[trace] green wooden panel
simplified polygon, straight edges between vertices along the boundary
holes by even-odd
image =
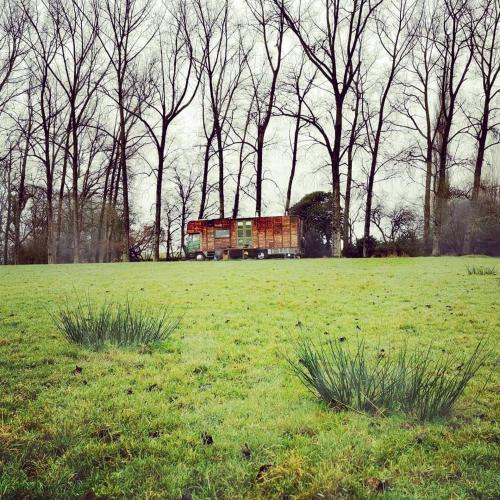
[[[251,246],[252,242],[252,220],[247,220],[245,221],[238,221],[237,226],[237,246],[240,247]]]
[[[187,249],[188,253],[200,250],[201,244],[200,238],[200,234],[199,233],[195,233],[195,234],[188,235],[187,242]]]

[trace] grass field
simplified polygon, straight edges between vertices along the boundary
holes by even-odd
[[[6,267],[0,269],[0,497],[115,498],[308,498],[369,497],[385,484],[387,497],[456,498],[498,498],[500,491],[499,373],[500,343],[500,276],[468,276],[466,264],[500,266],[500,260],[473,257],[412,259],[245,261]],[[357,336],[363,336],[372,350],[396,348],[404,342],[458,354],[472,351],[480,337],[487,335],[492,358],[467,389],[450,419],[418,423],[401,416],[373,417],[351,412],[333,412],[304,388],[290,370],[284,355],[293,355],[295,342],[301,334],[322,342],[329,337],[346,336],[348,345],[355,345]],[[96,353],[68,343],[54,326],[50,315],[69,297],[87,293],[96,300],[131,300],[154,308],[170,304],[184,320],[166,343],[153,348],[110,349]]]

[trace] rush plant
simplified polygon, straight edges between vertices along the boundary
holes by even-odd
[[[495,275],[497,274],[496,269],[494,266],[469,266],[467,265],[466,267],[468,275]]]
[[[147,345],[166,340],[178,326],[180,319],[173,317],[169,309],[164,309],[158,313],[143,307],[135,307],[131,305],[129,299],[123,304],[105,302],[99,306],[87,297],[85,300],[77,299],[75,303],[70,303],[68,299],[65,304],[53,318],[56,325],[69,341],[97,350],[107,345],[122,346]]]
[[[319,347],[309,340],[301,340],[297,350],[298,361],[290,360],[293,370],[304,384],[308,388],[334,409],[352,409],[358,411],[381,414],[388,412],[400,412],[421,420],[428,420],[449,415],[455,402],[463,393],[466,386],[484,364],[488,354],[482,341],[478,343],[471,355],[460,358],[454,357],[440,353],[437,357],[433,355],[432,348],[410,350],[406,345],[396,352],[387,353],[379,350],[375,356],[371,356],[363,340],[358,341],[356,348],[353,352],[345,344],[332,339],[325,345]]]

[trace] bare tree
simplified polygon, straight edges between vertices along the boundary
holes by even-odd
[[[299,138],[301,131],[307,124],[302,118],[304,102],[313,85],[316,74],[315,71],[312,76],[306,77],[305,73],[306,69],[306,57],[303,55],[298,66],[291,69],[288,92],[293,98],[295,106],[294,111],[282,113],[286,116],[292,116],[294,120],[293,131],[293,136],[290,141],[292,154],[290,171],[288,179],[285,203],[285,214],[289,213],[291,203],[293,184],[295,177],[298,157],[299,143]]]
[[[97,38],[98,32],[97,16],[92,15],[93,11],[88,12],[75,0],[56,0],[46,6],[50,22],[48,28],[51,33],[50,37],[45,37],[45,30],[41,31],[36,18],[31,18],[31,25],[38,42],[38,54],[42,62],[41,84],[43,93],[48,92],[46,66],[64,92],[69,115],[68,133],[70,137],[68,144],[69,149],[68,154],[71,165],[71,186],[73,241],[73,262],[80,262],[80,202],[79,198],[80,154],[79,138],[92,113],[93,99],[107,70],[99,70],[100,58],[100,49]],[[49,220],[52,228],[52,185],[53,166],[50,161],[50,149],[45,143],[44,152],[44,160],[48,181],[47,185],[50,209]],[[42,117],[42,125],[45,129],[45,142],[48,137],[50,124],[47,116]],[[46,94],[41,96],[42,113],[46,113]],[[54,42],[55,48],[50,47]]]
[[[471,45],[472,32],[469,20],[470,16],[469,2],[465,0],[443,0],[444,5],[442,15],[442,34],[436,41],[439,52],[439,108],[436,152],[437,158],[437,188],[434,214],[433,255],[441,255],[441,242],[442,226],[446,201],[448,197],[448,181],[447,174],[449,150],[452,126],[457,108],[458,95],[467,75],[473,56]]]
[[[471,200],[472,217],[468,218],[462,252],[466,254],[471,253],[474,233],[474,223],[473,219],[477,208],[481,178],[486,150],[499,142],[500,138],[489,144],[487,143],[488,135],[500,124],[492,122],[494,115],[494,102],[500,94],[500,89],[495,87],[500,70],[500,37],[499,33],[500,27],[500,2],[496,0],[486,0],[478,14],[480,20],[477,26],[473,26],[472,51],[475,64],[479,72],[483,92],[482,99],[482,108],[479,120],[469,116],[472,126],[474,138],[477,144]]]
[[[19,85],[26,73],[25,68],[21,65],[26,53],[26,47],[23,42],[27,23],[25,12],[21,5],[14,0],[2,0],[0,3],[0,110],[0,117],[8,102],[19,92]]]
[[[322,12],[308,16],[302,11],[300,2],[298,9],[292,8],[292,1],[286,4],[280,0],[273,1],[284,17],[288,26],[298,39],[302,48],[309,59],[317,68],[326,81],[335,103],[335,111],[332,117],[334,125],[333,140],[323,135],[330,159],[333,200],[332,230],[332,256],[337,257],[341,256],[342,222],[340,195],[340,160],[342,147],[344,102],[362,63],[358,57],[363,34],[369,21],[383,0],[325,0]]]
[[[415,235],[418,229],[419,223],[416,213],[411,207],[403,204],[398,204],[392,210],[387,210],[383,204],[379,204],[373,208],[371,215],[373,223],[379,231],[386,246],[390,250],[394,246],[398,239]]]
[[[248,100],[242,128],[238,130],[234,123],[231,123],[234,134],[237,138],[238,148],[238,170],[236,176],[236,182],[232,213],[232,217],[237,219],[240,208],[240,202],[244,172],[247,165],[256,156],[256,148],[255,141],[250,140],[250,128],[254,107],[255,94],[252,91]]]
[[[32,144],[32,154],[43,166],[46,187],[47,209],[47,260],[49,264],[57,262],[62,212],[62,201],[64,193],[67,169],[70,152],[70,130],[74,123],[69,120],[73,115],[64,111],[66,104],[60,94],[68,95],[60,85],[54,74],[59,45],[61,40],[57,32],[57,27],[51,23],[51,18],[44,5],[40,12],[38,6],[34,9],[26,10],[26,14],[29,24],[26,43],[30,50],[30,77],[33,81],[33,92],[36,92],[36,100],[34,104],[34,114],[35,128]],[[57,214],[57,225],[54,220],[54,180],[57,154],[62,150],[64,155]]]
[[[173,177],[172,179],[175,189],[178,204],[179,216],[178,221],[180,232],[180,248],[181,252],[185,257],[186,253],[185,238],[186,225],[193,212],[193,199],[199,179],[199,174],[197,174],[191,169],[184,170],[179,167],[174,167]]]
[[[209,113],[203,113],[210,115],[210,127],[204,125],[207,142],[205,153],[205,164],[202,195],[203,199],[200,208],[202,219],[206,200],[208,165],[210,154],[215,139],[216,145],[215,151],[218,162],[218,195],[219,215],[222,219],[225,215],[225,200],[224,189],[225,177],[224,152],[227,147],[231,123],[234,113],[234,98],[241,81],[249,50],[243,48],[241,37],[241,28],[229,22],[231,13],[228,0],[215,4],[202,4],[201,0],[196,0],[196,7],[200,31],[201,43],[204,49],[204,93],[203,98],[207,97]]]
[[[255,180],[256,196],[255,201],[256,205],[255,214],[260,217],[262,213],[262,184],[264,173],[263,161],[266,133],[273,113],[278,83],[278,79],[283,57],[283,43],[285,28],[284,9],[273,9],[270,0],[246,0],[254,19],[256,28],[261,36],[261,40],[265,54],[265,61],[259,74],[250,66],[252,83],[255,99],[255,116],[257,132],[256,149],[256,176]]]
[[[360,73],[354,81],[353,86],[353,93],[352,116],[350,128],[348,131],[347,145],[342,156],[346,155],[346,161],[347,167],[344,200],[343,225],[343,248],[344,256],[351,244],[352,225],[351,212],[353,177],[354,158],[356,153],[360,146],[359,141],[364,128],[364,124],[361,117],[362,111],[362,104],[364,97],[364,92],[363,87],[365,76]]]
[[[127,166],[127,107],[129,103],[130,95],[134,93],[132,82],[135,78],[131,75],[134,62],[144,50],[156,33],[151,21],[152,0],[144,0],[94,0],[96,16],[100,13],[104,17],[106,29],[101,29],[98,34],[102,45],[107,55],[115,76],[115,86],[110,95],[117,105],[119,118],[119,161],[123,200],[123,227],[124,231],[122,260],[129,261],[130,235],[129,173]]]
[[[19,178],[16,196],[16,202],[13,211],[14,241],[14,250],[13,255],[14,264],[20,264],[20,247],[21,225],[21,216],[27,202],[26,189],[27,164],[30,151],[33,132],[33,116],[34,112],[31,97],[32,87],[30,82],[26,91],[27,104],[26,108],[26,116],[17,121],[21,134],[23,144],[21,148],[19,160]]]
[[[408,78],[399,82],[403,88],[398,110],[406,119],[408,123],[401,125],[404,130],[412,130],[416,132],[417,138],[416,152],[412,154],[417,163],[423,162],[425,175],[424,179],[423,236],[423,247],[426,254],[431,253],[431,205],[432,183],[434,175],[433,155],[437,130],[436,119],[433,114],[435,95],[435,72],[438,61],[438,52],[435,42],[439,28],[439,13],[436,2],[425,3],[422,8],[420,22],[417,30],[415,42],[407,69]],[[422,146],[419,139],[423,141]]]
[[[9,244],[12,221],[13,202],[12,189],[13,185],[12,178],[12,167],[13,163],[12,146],[11,146],[8,153],[3,157],[3,183],[5,183],[5,199],[4,204],[5,218],[5,222],[2,227],[3,233],[3,265],[9,265]]]
[[[154,146],[157,154],[157,162],[153,170],[156,177],[156,189],[153,258],[157,262],[160,258],[161,211],[165,163],[167,152],[167,136],[172,123],[192,102],[196,94],[200,80],[200,76],[196,69],[196,58],[195,49],[192,43],[192,27],[189,21],[190,14],[185,0],[180,0],[167,9],[168,20],[163,22],[158,34],[157,59],[153,60],[145,76],[146,92],[137,96],[144,102],[141,114],[136,115],[145,127],[148,135]]]
[[[415,29],[415,22],[414,15],[417,3],[413,0],[391,0],[390,7],[380,11],[376,18],[376,29],[381,48],[388,60],[389,71],[382,78],[380,84],[380,94],[377,98],[378,107],[374,110],[367,104],[368,111],[365,120],[367,141],[371,156],[366,188],[366,198],[363,240],[363,257],[368,257],[368,247],[375,178],[380,166],[378,159],[383,134],[387,127],[387,116],[391,111],[386,109],[390,107],[389,96],[394,82],[403,65],[404,61],[410,52],[414,41]]]

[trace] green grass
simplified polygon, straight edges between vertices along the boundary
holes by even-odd
[[[195,498],[328,498],[376,496],[376,484],[383,484],[385,497],[460,498],[496,498],[499,493],[500,342],[500,282],[496,276],[477,276],[472,280],[464,271],[466,265],[495,266],[495,258],[459,258],[206,262],[6,267],[0,269],[0,498],[29,497],[80,498],[89,493],[108,498],[179,498],[188,494]],[[354,348],[359,335],[365,340],[367,350],[393,349],[407,344],[452,354],[472,352],[481,336],[487,336],[493,357],[471,382],[449,418],[421,424],[403,416],[374,417],[351,412],[334,412],[307,390],[290,369],[286,356],[292,356],[298,339],[305,336],[320,344],[331,338],[346,337],[345,344]],[[95,352],[68,342],[50,318],[73,292],[87,294],[98,302],[123,302],[128,297],[158,313],[167,305],[184,318],[167,342],[153,348],[110,348]]]

